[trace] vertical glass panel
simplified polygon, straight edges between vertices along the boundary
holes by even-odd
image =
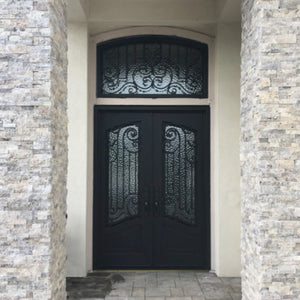
[[[120,127],[108,132],[108,151],[109,155],[108,186],[108,200],[109,204],[108,217],[109,224],[117,223],[124,219],[138,215],[138,166],[139,144],[139,129],[137,125],[126,125],[128,126]]]
[[[136,96],[143,97],[176,97],[188,96],[200,98],[204,98],[208,97],[208,46],[205,44],[178,37],[157,36],[142,36],[117,40],[98,45],[97,68],[97,97],[121,96],[132,97]]]
[[[188,129],[173,125],[166,125],[164,131],[164,142],[165,172],[164,176],[165,182],[165,189],[164,193],[165,199],[165,214],[170,217],[175,218],[183,222],[190,224],[195,224],[195,151],[196,153],[195,144],[195,133]]]

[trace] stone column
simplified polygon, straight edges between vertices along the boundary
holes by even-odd
[[[66,98],[67,64],[66,9],[65,0],[0,0],[0,96],[1,100],[0,121],[0,246],[0,299],[65,299],[65,262],[66,258],[64,246],[66,203],[67,136]]]
[[[299,229],[300,205],[300,47],[300,2],[296,0],[244,0],[242,10],[242,46],[241,111],[241,166],[242,178],[241,182],[242,198],[242,253],[243,277],[242,284],[244,300],[277,299],[299,299],[300,295],[299,279],[300,275],[300,233]]]

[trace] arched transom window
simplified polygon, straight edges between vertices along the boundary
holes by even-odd
[[[118,39],[107,42],[97,44],[97,97],[149,97],[153,98],[164,97],[183,97],[208,98],[208,48],[207,44],[172,36],[149,35],[145,36],[138,36]]]

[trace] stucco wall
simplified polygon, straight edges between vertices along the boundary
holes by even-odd
[[[84,23],[68,23],[68,56],[69,60],[68,71],[68,110],[69,122],[68,126],[69,136],[68,142],[69,152],[68,179],[67,184],[68,191],[67,204],[67,210],[68,214],[66,235],[67,259],[67,272],[69,276],[84,276],[87,270],[86,261],[87,252],[86,249],[87,191],[87,150],[88,146],[87,137],[88,132],[87,125],[87,121],[88,115],[87,111],[88,81],[87,67],[88,59],[88,38],[87,25]]]
[[[215,180],[213,188],[215,193],[215,255],[216,271],[219,276],[240,276],[241,265],[240,258],[240,229],[241,223],[240,200],[240,170],[239,155],[240,117],[240,51],[241,35],[240,23],[235,23],[231,24],[218,24],[216,40],[216,58],[215,62],[216,72],[215,91],[216,89],[214,107],[215,115],[214,119],[215,125],[215,163],[214,168]]]
[[[102,32],[120,29],[125,27],[142,26],[175,26],[179,28],[185,28],[209,34],[215,34],[215,24],[217,20],[217,14],[214,0],[163,0],[165,1],[157,0],[146,1],[130,0],[125,2],[121,0],[109,1],[111,0],[92,0],[90,3],[90,12],[88,18],[90,22],[90,31],[93,35]]]

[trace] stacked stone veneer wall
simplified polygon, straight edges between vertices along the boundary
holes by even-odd
[[[299,283],[300,273],[300,224],[300,99],[300,2],[296,0],[244,0],[242,10],[242,32],[241,121],[241,165],[242,179],[241,183],[242,197],[242,253],[243,277],[242,284],[244,300],[277,299],[300,299],[300,287]]]
[[[67,47],[65,5],[65,0],[0,0],[0,96],[1,100],[0,121],[0,254],[0,299],[65,299],[65,264],[66,256],[63,243],[65,230],[65,212],[67,157],[66,77],[67,71]]]

